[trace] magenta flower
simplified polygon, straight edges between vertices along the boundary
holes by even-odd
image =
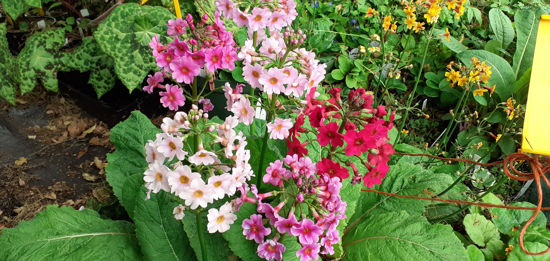
[[[161,68],[170,69],[170,65],[173,61],[175,59],[175,55],[173,51],[174,50],[170,50],[166,52],[158,53],[155,57],[155,59],[157,63],[157,66]]]
[[[271,234],[271,229],[263,226],[262,216],[258,214],[254,214],[250,216],[250,219],[244,219],[242,223],[243,233],[247,240],[253,240],[258,244],[263,242],[265,236]]]
[[[339,125],[335,122],[331,122],[321,127],[317,130],[319,130],[319,134],[317,137],[317,141],[318,139],[320,146],[325,146],[329,144],[329,143],[334,147],[339,147],[343,145],[343,137],[338,131]]]
[[[294,236],[297,236],[291,233],[292,228],[297,228],[299,225],[294,214],[290,213],[287,219],[282,218],[274,224],[275,228],[277,229],[279,233],[283,234],[288,233]]]
[[[162,86],[160,83],[164,81],[164,76],[162,72],[157,72],[153,75],[148,75],[148,77],[147,81],[148,85],[143,87],[143,90],[149,93],[150,94],[152,93],[154,88],[162,88]]]
[[[184,96],[183,95],[183,90],[177,86],[168,84],[166,86],[165,84],[166,91],[164,92],[160,92],[161,99],[160,100],[163,106],[163,107],[167,107],[171,110],[176,111],[179,107],[184,105],[186,100]]]
[[[204,66],[205,62],[205,58],[204,51],[200,50],[199,51],[191,53],[190,54],[191,59],[200,67],[202,68]]]
[[[210,99],[204,98],[200,98],[198,102],[200,104],[202,104],[202,108],[205,113],[209,113],[208,112],[213,110],[214,106],[211,102]]]
[[[386,164],[379,164],[373,168],[370,172],[366,173],[364,177],[363,176],[364,185],[369,186],[367,187],[371,188],[376,184],[381,184],[381,181],[386,175],[389,170],[389,166]]]
[[[316,243],[312,243],[310,244],[302,244],[303,248],[296,252],[297,257],[299,257],[301,261],[318,260],[319,256],[318,256],[320,248],[320,245]]]
[[[331,178],[333,177],[337,177],[341,180],[345,179],[349,177],[349,173],[348,169],[344,168],[339,164],[341,163],[335,162],[326,158],[322,158],[322,160],[318,162],[317,163],[318,174],[320,175],[322,174],[326,174]]]
[[[200,68],[191,58],[186,56],[182,56],[176,60],[172,63],[170,65],[171,70],[173,71],[172,76],[179,83],[183,82],[189,84],[193,82],[194,77],[200,74]]]
[[[319,236],[323,233],[323,229],[322,229],[315,224],[312,220],[306,218],[301,221],[297,227],[295,227],[291,228],[291,233],[297,235],[300,242],[300,243],[305,244],[310,244],[317,243],[319,240]]]
[[[368,151],[368,146],[366,138],[369,137],[364,131],[358,132],[354,130],[351,130],[346,132],[344,136],[345,142],[346,140],[347,145],[345,148],[345,155],[350,156],[359,156],[364,152]]]
[[[183,56],[189,53],[190,52],[190,48],[189,47],[185,41],[180,41],[178,37],[175,37],[173,41],[168,45],[173,49],[176,56]]]
[[[153,54],[156,58],[157,55],[167,49],[166,48],[166,47],[159,42],[159,35],[154,35],[152,38],[151,42],[149,44],[150,48],[154,49],[153,50]]]
[[[188,23],[181,18],[177,18],[176,20],[172,19],[168,21],[168,25],[167,34],[171,36],[178,36],[183,34],[186,32],[186,28],[188,25]]]
[[[257,249],[258,256],[267,260],[282,260],[282,255],[285,251],[286,249],[284,245],[274,240],[269,239],[259,245]]]
[[[223,47],[219,46],[215,48],[206,49],[204,53],[205,59],[206,67],[210,72],[214,72],[217,69],[222,68],[223,53],[222,51]]]
[[[236,49],[230,46],[226,46],[222,48],[222,57],[221,68],[233,71],[235,68],[235,61],[238,59]]]
[[[283,168],[282,164],[284,163],[279,160],[276,161],[271,163],[270,162],[270,166],[266,168],[266,173],[263,177],[263,182],[266,183],[270,183],[276,186],[283,187],[283,183],[282,178],[288,178],[290,175],[289,171],[285,168]]]

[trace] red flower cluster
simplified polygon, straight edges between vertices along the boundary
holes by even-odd
[[[286,142],[289,149],[288,155],[298,154],[300,156],[307,155],[306,143],[301,143],[298,138],[302,132],[311,131],[316,134],[317,140],[321,146],[328,148],[328,154],[317,163],[318,174],[326,174],[331,177],[337,177],[341,180],[349,177],[350,170],[342,166],[340,162],[350,167],[354,174],[352,182],[357,183],[362,179],[365,186],[371,187],[375,184],[379,184],[389,170],[388,163],[390,157],[395,151],[389,142],[388,133],[393,126],[394,113],[390,115],[388,120],[383,119],[388,115],[383,105],[373,108],[373,96],[366,93],[364,89],[351,90],[346,101],[341,100],[341,88],[334,88],[330,90],[331,98],[327,101],[316,100],[314,96],[316,89],[312,88],[306,97],[307,101],[307,106],[297,118],[295,125],[291,128],[289,137]],[[358,158],[364,164],[368,171],[362,174],[358,171],[356,167],[346,156]],[[306,130],[303,126],[307,117],[314,130]]]

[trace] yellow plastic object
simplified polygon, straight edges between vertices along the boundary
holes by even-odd
[[[150,0],[142,0],[140,4],[141,5],[143,5],[149,1]]]
[[[522,143],[522,151],[537,154],[550,155],[550,62],[550,15],[542,15],[539,25],[533,62],[524,124]]]
[[[173,0],[175,10],[176,14],[177,19],[178,18],[182,18],[181,11],[178,0]]]

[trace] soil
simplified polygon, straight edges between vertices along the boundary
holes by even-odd
[[[68,205],[78,208],[85,206],[87,201],[104,202],[112,201],[113,197],[105,178],[106,154],[114,149],[109,140],[109,129],[106,124],[84,112],[71,98],[42,90],[37,90],[18,98],[15,107],[0,100],[0,228],[16,226],[20,221],[31,219],[48,204]]]

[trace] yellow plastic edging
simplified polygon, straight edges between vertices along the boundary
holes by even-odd
[[[173,0],[174,4],[174,6],[177,18],[181,18],[182,17],[181,12],[181,11],[178,0]]]
[[[550,58],[550,15],[542,15],[539,25],[532,68],[524,125],[522,143],[522,150],[526,152],[546,155],[550,155]]]

